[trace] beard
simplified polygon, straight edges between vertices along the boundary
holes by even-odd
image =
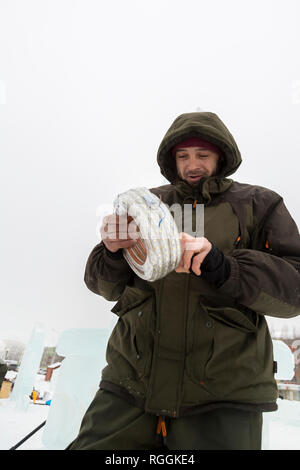
[[[185,173],[182,177],[187,183],[194,187],[197,187],[203,179],[204,178],[211,176],[208,171],[203,171],[200,173],[201,172],[190,173],[192,172]],[[193,177],[195,177],[195,180],[193,180]]]

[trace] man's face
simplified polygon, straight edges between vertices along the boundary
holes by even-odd
[[[189,147],[185,148],[181,148],[176,151],[176,163],[178,175],[184,180],[193,186],[197,185],[200,180],[203,176],[207,177],[216,174],[217,167],[219,159],[218,153],[199,147]]]

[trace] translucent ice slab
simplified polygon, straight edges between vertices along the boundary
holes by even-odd
[[[29,398],[36,380],[36,376],[38,371],[44,347],[45,335],[45,331],[41,323],[36,323],[29,341],[26,346],[13,390],[11,394],[11,404],[21,411],[26,411],[30,402],[30,398]]]
[[[70,442],[77,436],[83,416],[98,389],[101,376],[101,371],[106,364],[105,357],[106,347],[110,332],[110,329],[70,329],[64,331],[60,336],[56,350],[58,354],[65,357],[58,371],[58,375],[56,385],[42,439],[44,446],[48,449],[54,450],[65,449]]]

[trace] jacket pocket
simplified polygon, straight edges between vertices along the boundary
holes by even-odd
[[[126,313],[142,304],[144,301],[153,296],[152,291],[147,291],[139,288],[126,286],[126,287],[120,299],[111,310],[112,312],[116,314],[120,317]]]
[[[217,321],[242,332],[247,333],[254,333],[257,331],[258,323],[258,314],[251,310],[246,307],[241,306],[240,309],[229,307],[220,308],[206,307],[206,310],[209,316]]]
[[[200,323],[198,318],[198,327],[195,328],[196,332],[194,336],[194,354],[192,372],[192,376],[193,380],[205,386],[210,393],[218,397],[224,397],[229,394],[233,390],[244,387],[251,383],[257,372],[257,332],[258,320],[254,311],[252,317],[248,311],[247,313],[234,308],[214,308],[206,306],[202,306],[201,311],[196,312],[205,319],[200,330]]]
[[[122,301],[122,309],[118,311],[118,303],[114,309],[119,316],[118,321],[113,331],[109,341],[109,347],[114,350],[114,358],[118,355],[122,356],[122,367],[119,367],[114,359],[114,369],[118,369],[118,376],[123,379],[132,378],[137,375],[141,379],[149,374],[151,366],[154,337],[154,296],[148,292],[148,296],[144,296],[129,305]],[[109,356],[107,360],[109,364]]]
[[[204,380],[206,364],[211,357],[213,350],[213,331],[212,327],[213,323],[203,305],[199,302],[189,322],[187,330],[187,344],[186,367],[187,376],[197,385],[204,385]]]

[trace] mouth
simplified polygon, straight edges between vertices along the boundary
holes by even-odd
[[[187,178],[191,181],[195,182],[200,180],[202,177],[202,175],[193,175],[195,176],[189,175]]]

